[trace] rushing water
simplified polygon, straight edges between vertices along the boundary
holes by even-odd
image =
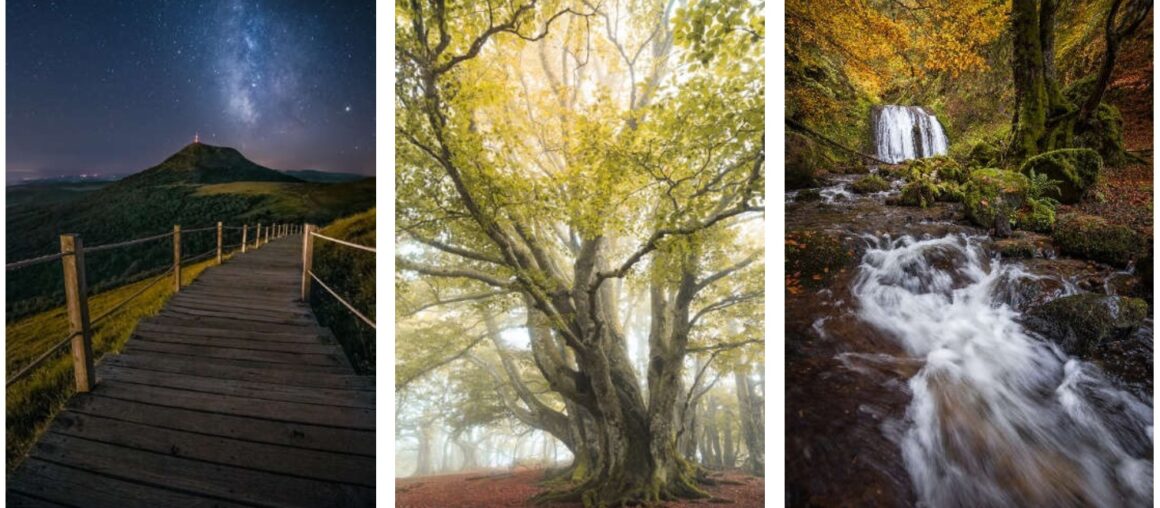
[[[906,160],[947,154],[947,139],[943,129],[937,118],[920,107],[889,105],[874,109],[873,113],[874,135],[878,158],[891,163],[896,163]]]
[[[1109,383],[1096,367],[1065,355],[1058,347],[1029,333],[1018,323],[1019,313],[1004,301],[1011,285],[1039,277],[1015,265],[989,258],[974,237],[950,235],[939,238],[872,238],[853,288],[859,318],[895,338],[922,367],[909,380],[911,399],[900,444],[920,505],[935,507],[980,506],[1152,506],[1152,401],[1143,401]]]

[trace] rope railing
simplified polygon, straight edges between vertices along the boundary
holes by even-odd
[[[323,235],[317,232],[311,231],[311,235],[315,237],[321,238],[332,242],[351,247],[374,253],[376,253],[376,249],[373,247],[366,246],[349,242],[342,240]]]
[[[356,316],[366,323],[373,329],[377,329],[375,323],[360,312],[328,286],[311,271],[308,271],[309,276],[340,303]]]
[[[62,259],[69,335],[39,355],[6,380],[6,387],[25,377],[66,345],[73,344],[73,367],[77,392],[89,392],[96,382],[93,360],[92,335],[94,326],[125,307],[172,274],[175,294],[181,290],[181,265],[208,259],[216,254],[218,263],[222,263],[224,250],[240,247],[243,253],[248,249],[258,248],[271,240],[290,235],[299,230],[295,225],[283,224],[224,226],[219,222],[214,226],[184,230],[175,224],[173,231],[148,237],[84,248],[80,236],[75,234],[61,235],[61,252],[13,262],[6,265],[6,272],[58,259]],[[128,284],[134,284],[152,277],[157,278],[137,290],[132,294],[90,320],[84,258],[85,254],[145,243],[173,237],[173,262],[165,271],[141,278]],[[194,257],[184,258],[181,251],[181,234],[218,231],[215,247]],[[242,230],[241,243],[223,246],[223,230]],[[249,240],[251,230],[253,241]]]
[[[94,326],[105,318],[113,314],[122,308],[131,301],[143,294],[148,290],[157,285],[160,281],[165,280],[166,276],[174,269],[172,267],[155,276],[156,280],[146,285],[135,293],[101,314],[97,317],[90,320],[90,326]]]
[[[316,237],[346,246],[355,248],[374,253],[376,252],[375,248],[354,243],[330,237],[319,233],[315,230],[316,226],[307,223],[302,229],[303,235],[303,263],[301,301],[309,301],[311,281],[315,281],[349,311],[372,328],[377,330],[376,324],[343,298],[326,284],[312,271],[313,253],[313,241]]]
[[[34,265],[43,262],[51,261],[63,257],[64,253],[54,253],[46,255],[14,262],[6,264],[6,271],[9,271]]]
[[[86,252],[94,252],[116,248],[140,244],[155,240],[163,239],[173,236],[174,232],[169,232],[153,236],[115,243],[96,246],[86,248]]]
[[[63,346],[70,344],[72,340],[78,333],[71,333],[66,337],[20,369],[18,372],[6,380],[6,388],[26,375],[42,363],[54,353],[63,348]]]

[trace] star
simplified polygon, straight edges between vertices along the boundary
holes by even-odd
[[[348,105],[344,107],[344,111],[346,112],[350,112],[351,110],[351,106]]]

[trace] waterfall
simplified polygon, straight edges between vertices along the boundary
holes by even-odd
[[[875,108],[872,112],[872,122],[874,126],[874,138],[878,158],[891,163],[898,163],[906,160],[947,154],[947,140],[941,125],[936,117],[920,107],[910,106],[887,105]]]
[[[1066,356],[1058,347],[1026,331],[1018,322],[1019,312],[1003,301],[1011,285],[1042,277],[1023,271],[1020,266],[989,258],[974,238],[952,235],[939,238],[870,238],[871,245],[862,260],[853,291],[860,319],[895,338],[910,357],[923,361],[923,366],[908,382],[912,396],[901,441],[902,456],[914,484],[919,506],[1152,506],[1152,400],[1144,401],[1115,387],[1092,364]]]

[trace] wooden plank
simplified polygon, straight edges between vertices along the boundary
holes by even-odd
[[[294,477],[199,461],[132,449],[63,435],[50,431],[45,433],[30,455],[49,461],[63,463],[93,472],[158,486],[164,486],[257,504],[275,504],[287,506],[368,506],[374,504],[374,489],[360,486],[333,483]]]
[[[129,366],[128,367],[180,373],[227,379],[233,379],[285,384],[293,386],[364,390],[374,390],[374,378],[349,374],[332,374],[309,372],[299,372],[274,369],[248,368],[207,363],[187,357],[151,355],[140,353],[132,355],[118,355],[106,358],[102,364]]]
[[[61,424],[53,426],[53,431],[61,434],[168,455],[280,474],[286,474],[325,481],[375,487],[375,458],[364,457],[245,441],[160,428],[96,416],[65,412],[57,417]]]
[[[171,323],[164,321],[149,320],[139,322],[136,331],[167,334],[169,333],[188,334],[210,337],[228,338],[251,341],[260,341],[298,343],[324,343],[319,333],[311,333],[304,330],[293,333],[281,332],[244,331],[223,328],[212,328],[200,327],[193,324],[186,326],[184,321],[177,323]]]
[[[21,466],[21,474],[9,478],[8,487],[9,493],[18,492],[27,493],[41,499],[62,503],[61,506],[80,506],[98,508],[151,508],[160,506],[213,507],[231,508],[247,506],[224,500],[194,495],[165,488],[130,482],[48,462],[30,457]]]
[[[188,344],[180,344],[142,340],[136,340],[128,343],[126,354],[138,350],[169,354],[177,354],[217,359],[241,360],[268,363],[287,364],[291,366],[307,366],[340,367],[341,363],[333,353],[301,353],[228,348],[223,346],[214,347]],[[334,371],[338,373],[347,371],[343,369]]]
[[[209,365],[250,369],[273,370],[295,373],[317,373],[339,375],[345,375],[349,370],[335,366],[308,365],[301,363],[278,363],[256,360],[213,358],[213,362],[207,361],[208,357],[197,355],[160,351],[154,346],[165,345],[162,343],[130,343],[123,354],[129,356],[145,355],[156,358],[186,359],[198,362],[203,365]]]
[[[5,506],[13,508],[21,508],[66,507],[68,506],[41,499],[30,497],[15,491],[9,488],[6,493],[6,497]]]
[[[183,305],[172,304],[165,307],[161,315],[177,315],[188,316],[192,319],[208,317],[227,319],[235,321],[240,325],[244,324],[248,326],[255,324],[262,326],[266,324],[301,326],[311,326],[313,322],[292,315],[272,316],[239,310],[212,311],[190,308]]]
[[[231,380],[130,368],[110,365],[101,369],[101,379],[153,386],[260,399],[276,400],[330,406],[356,407],[374,409],[375,405],[375,396],[373,392],[296,387],[281,384]]]
[[[210,286],[209,283],[196,286],[192,285],[186,288],[190,295],[201,298],[225,301],[239,301],[259,303],[267,305],[282,305],[301,306],[296,300],[283,294],[233,291],[228,287],[220,287]]]
[[[192,334],[168,332],[142,331],[138,330],[133,333],[134,340],[144,340],[216,347],[224,347],[265,351],[277,351],[299,353],[326,354],[343,354],[340,347],[330,344],[254,340],[239,339]]]
[[[224,311],[239,311],[272,317],[285,317],[304,318],[309,323],[314,323],[313,316],[307,309],[301,307],[295,308],[287,306],[276,308],[261,306],[251,303],[215,302],[201,299],[185,298],[173,298],[166,305],[178,305],[190,309],[219,312]]]
[[[312,316],[310,309],[303,305],[291,303],[271,304],[246,298],[226,299],[214,298],[193,293],[188,290],[171,299],[170,302],[178,302],[195,307],[212,306],[216,308],[226,307],[269,312],[284,312]]]
[[[103,381],[94,392],[108,397],[179,408],[289,422],[304,423],[354,429],[371,430],[375,428],[375,409],[353,408],[256,399],[153,386],[146,386],[114,381]]]
[[[96,394],[74,397],[69,404],[69,410],[78,413],[117,418],[123,420],[158,427],[264,443],[374,457],[374,431],[337,428],[298,423],[280,422],[169,407],[104,397]]]
[[[165,308],[158,316],[149,319],[149,321],[170,326],[183,326],[205,328],[218,328],[267,333],[283,333],[300,334],[309,328],[299,324],[285,324],[245,321],[241,321],[234,319],[225,319],[217,317],[201,317],[175,313]]]

